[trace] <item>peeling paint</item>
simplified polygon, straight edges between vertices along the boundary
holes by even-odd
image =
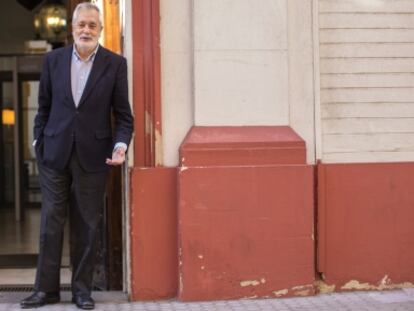
[[[265,278],[261,278],[260,282],[263,284],[266,283],[266,279]]]
[[[273,292],[273,293],[276,297],[280,297],[285,295],[288,294],[288,289],[282,289],[284,290],[274,291]]]
[[[314,290],[314,284],[305,284],[307,285],[293,286],[291,290],[293,291],[293,295],[298,296],[308,296],[312,294]]]
[[[393,284],[391,280],[388,276],[389,275],[385,275],[378,283],[378,285],[375,285],[367,283],[361,283],[357,280],[351,280],[341,287],[341,289],[348,290],[356,289],[359,290],[377,290],[390,289],[405,288],[409,288],[414,287],[414,284],[410,282],[398,283]]]
[[[310,294],[310,289],[305,290],[299,291],[294,292],[294,295],[297,296],[309,296]]]
[[[182,293],[183,291],[183,280],[182,273],[179,273],[179,292]]]
[[[333,284],[334,285],[329,285],[323,281],[316,281],[315,284],[318,289],[318,292],[323,294],[327,293],[331,293],[335,291],[335,287],[337,287]]]
[[[245,281],[241,281],[240,283],[241,287],[252,286],[256,286],[260,284],[260,282],[256,280],[247,280]]]
[[[259,297],[256,295],[252,295],[254,296],[246,296],[241,299],[254,299]]]
[[[309,287],[313,285],[299,285],[301,286],[296,286],[292,287],[292,290],[300,290],[309,288]]]
[[[203,255],[201,254],[199,255],[198,256],[199,259],[203,259]]]
[[[183,172],[187,170],[188,168],[189,167],[181,166],[180,168],[180,172]]]
[[[162,165],[163,163],[163,151],[162,136],[160,130],[156,129],[155,132],[155,165],[158,166]]]
[[[203,270],[205,269],[205,266],[201,266],[200,269]]]

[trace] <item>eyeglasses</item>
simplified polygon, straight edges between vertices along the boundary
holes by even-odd
[[[93,31],[98,30],[99,26],[97,23],[93,22],[88,23],[84,22],[78,22],[80,23],[76,23],[75,26],[76,28],[81,30],[86,28],[87,27],[91,30]]]

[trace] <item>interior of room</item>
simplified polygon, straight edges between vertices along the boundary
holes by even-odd
[[[0,265],[0,287],[6,287],[12,285],[19,285],[24,286],[33,284],[38,251],[40,219],[41,196],[37,166],[34,150],[32,146],[33,138],[32,130],[34,117],[36,113],[38,89],[43,54],[53,48],[65,45],[67,41],[67,30],[66,1],[48,1],[2,0],[0,4],[0,101],[1,108],[0,121]],[[69,284],[70,280],[69,265],[69,250],[68,235],[66,230],[62,264],[62,284]]]

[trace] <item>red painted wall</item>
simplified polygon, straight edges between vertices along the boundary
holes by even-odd
[[[414,163],[380,163],[375,164],[318,164],[318,238],[319,242],[318,259],[318,270],[323,273],[326,284],[335,286],[335,290],[360,289],[379,289],[408,286],[414,281]]]
[[[178,253],[177,230],[177,186],[177,168],[134,168],[131,173],[131,208],[130,212],[131,218],[131,270],[132,274],[131,280],[132,284],[131,300],[156,300],[176,297],[178,281]]]
[[[184,300],[207,300],[254,297],[277,297],[297,295],[310,295],[314,293],[314,264],[313,213],[314,206],[313,187],[313,167],[304,163],[284,164],[286,156],[279,156],[277,150],[283,153],[287,150],[291,151],[293,161],[302,158],[297,155],[306,152],[303,140],[288,127],[225,127],[203,128],[195,127],[191,131],[181,147],[182,163],[178,177],[179,183],[179,230],[180,276],[179,299]],[[269,153],[273,153],[274,157],[268,157]],[[252,157],[245,157],[250,152]]]

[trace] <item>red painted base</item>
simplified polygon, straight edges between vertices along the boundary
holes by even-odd
[[[176,204],[177,190],[176,186],[177,174],[177,168],[134,168],[131,173],[131,229],[131,288],[131,300],[154,300],[172,298],[177,296],[178,274],[177,211]]]
[[[277,297],[297,295],[310,295],[314,293],[313,182],[313,167],[305,165],[305,146],[303,140],[288,127],[195,127],[188,134],[180,150],[182,166],[179,173],[179,217],[180,277],[179,300],[207,300],[255,297]]]
[[[326,284],[331,286],[329,290],[384,289],[398,287],[413,286],[414,278],[414,163],[391,163],[387,164],[322,164],[318,165],[319,203],[318,210],[319,220],[318,233],[319,239],[318,268],[323,274]]]
[[[309,166],[275,166],[271,167],[232,167],[194,168],[182,169],[179,175],[179,203],[180,281],[179,300],[209,300],[238,298],[277,297],[297,295],[310,295],[314,293],[313,187],[313,168]]]

